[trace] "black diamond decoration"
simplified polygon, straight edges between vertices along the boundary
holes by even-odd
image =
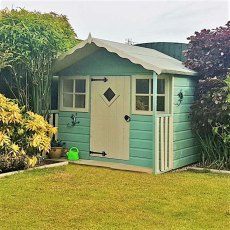
[[[108,88],[104,94],[104,95],[109,102],[110,102],[115,95],[115,93],[110,89],[112,88]]]

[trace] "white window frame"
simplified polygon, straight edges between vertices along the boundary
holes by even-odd
[[[153,95],[151,92],[151,82],[149,85],[149,93],[147,94],[136,94],[136,80],[139,79],[146,79],[150,80],[154,79],[150,76],[136,75],[137,76],[132,76],[132,114],[143,115],[151,115],[155,112],[151,110],[151,99]],[[165,81],[165,94],[157,94],[157,96],[165,96],[165,111],[157,111],[157,114],[168,114],[169,110],[169,78],[166,76],[158,76],[157,79],[164,79]],[[141,96],[149,96],[150,100],[149,101],[149,111],[140,110],[136,110],[136,95]]]
[[[60,79],[60,85],[59,92],[60,98],[59,103],[60,111],[66,111],[83,112],[89,112],[89,76],[61,76]],[[73,95],[77,95],[84,94],[85,96],[85,108],[66,107],[63,106],[63,105],[63,80],[74,80],[74,84],[75,84],[75,80],[86,80],[86,92],[84,93],[77,93],[73,92]],[[75,105],[75,96],[73,96],[73,101],[73,105]],[[73,87],[75,90],[75,85]]]
[[[168,114],[169,112],[169,76],[167,76],[161,75],[163,76],[159,76],[158,75],[157,80],[160,79],[164,79],[165,81],[165,94],[157,94],[157,96],[165,96],[165,111],[157,111],[157,114]]]

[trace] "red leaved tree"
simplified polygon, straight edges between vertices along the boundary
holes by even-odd
[[[215,29],[210,30],[204,29],[199,32],[195,32],[195,35],[188,37],[189,43],[188,48],[185,52],[186,59],[185,66],[198,72],[199,76],[199,81],[196,93],[196,99],[191,109],[191,118],[193,131],[198,134],[201,146],[202,158],[202,165],[204,165],[216,168],[223,168],[230,169],[230,73],[230,20],[225,26],[221,26]]]
[[[230,20],[225,26],[221,26],[215,29],[210,30],[204,29],[199,32],[195,32],[195,35],[188,37],[189,43],[188,48],[185,53],[186,59],[185,65],[189,68],[199,72],[199,76],[203,79],[213,77],[222,78],[226,78],[228,72],[230,72]]]

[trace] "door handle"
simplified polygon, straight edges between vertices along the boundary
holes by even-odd
[[[125,122],[130,122],[131,120],[130,116],[126,115],[125,114],[124,119],[127,121]]]

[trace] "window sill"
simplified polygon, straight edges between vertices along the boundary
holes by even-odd
[[[89,112],[88,109],[73,108],[60,108],[59,112],[60,111],[67,112],[83,112],[88,113]]]

